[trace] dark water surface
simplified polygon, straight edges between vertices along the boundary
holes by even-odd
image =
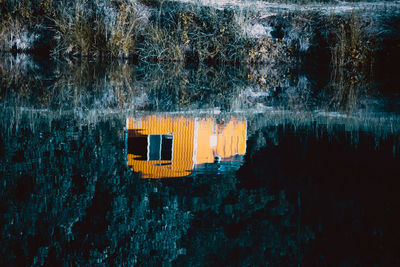
[[[388,97],[382,94],[354,90],[359,96],[355,99],[343,98],[334,105],[323,99],[329,92],[316,92],[309,84],[318,84],[301,75],[285,87],[280,84],[271,87],[249,92],[247,76],[228,70],[187,71],[172,77],[177,81],[152,80],[157,75],[140,70],[135,75],[124,65],[118,65],[114,73],[91,73],[104,78],[79,80],[69,72],[54,70],[61,76],[43,81],[47,87],[41,87],[37,80],[3,79],[0,131],[0,200],[1,266],[183,265],[208,266],[218,265],[267,266],[395,266],[400,264],[398,249],[400,245],[400,181],[400,124],[395,89]],[[23,85],[28,82],[34,89],[25,92]],[[125,92],[127,83],[133,87],[129,95]]]

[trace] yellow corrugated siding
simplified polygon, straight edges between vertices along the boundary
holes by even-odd
[[[213,119],[202,119],[198,121],[197,142],[197,148],[196,159],[195,164],[200,164],[214,161],[214,157],[213,152],[211,148],[210,141],[213,131],[214,123],[216,128],[215,120]]]
[[[211,163],[214,162],[214,156],[218,155],[222,158],[228,158],[237,154],[244,155],[246,148],[246,121],[240,120],[233,118],[227,123],[217,124],[215,119],[211,118],[205,119],[192,119],[181,117],[166,117],[149,116],[137,119],[129,118],[127,122],[128,130],[135,130],[142,135],[163,134],[173,134],[172,157],[172,161],[148,161],[135,159],[136,155],[128,154],[128,165],[132,167],[135,172],[141,172],[143,178],[152,178],[183,177],[189,175],[195,164]],[[164,164],[166,163],[172,163],[171,165],[157,166],[157,164]],[[217,142],[214,147],[212,143],[211,138]]]
[[[193,152],[194,121],[183,117],[176,118],[166,117],[149,116],[134,120],[131,117],[128,121],[128,130],[140,130],[141,135],[162,134],[172,134],[173,136],[172,161],[161,161],[163,160],[153,161],[135,160],[133,155],[129,156],[128,157],[129,166],[131,166],[135,172],[141,172],[143,178],[183,177],[189,175],[193,167],[193,162],[192,158]],[[171,165],[157,166],[157,164],[161,164],[163,163],[172,163]]]
[[[246,128],[247,126],[246,121],[243,121],[233,118],[227,123],[216,124],[215,119],[204,119],[199,122],[198,141],[196,164],[210,163],[214,162],[214,157],[218,155],[223,159],[225,158],[229,158],[235,155],[241,155],[245,154],[246,146]],[[212,137],[217,139],[216,146],[212,146],[211,141]]]

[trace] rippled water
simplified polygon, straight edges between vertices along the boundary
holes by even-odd
[[[384,94],[353,88],[356,96],[337,95],[333,104],[328,91],[316,90],[311,84],[319,84],[305,74],[265,86],[253,82],[244,70],[184,70],[173,74],[123,65],[106,67],[94,66],[103,73],[92,72],[90,66],[56,66],[52,75],[40,73],[37,80],[12,76],[2,80],[0,134],[1,266],[114,265],[178,265],[311,266],[398,265],[399,220],[400,128],[396,90],[386,90]],[[42,75],[53,78],[44,80]]]

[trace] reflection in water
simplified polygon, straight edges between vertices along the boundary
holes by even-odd
[[[197,68],[187,68],[183,65],[159,64],[132,64],[120,61],[104,62],[93,62],[89,60],[61,62],[52,60],[40,61],[25,55],[16,57],[0,57],[0,104],[6,107],[25,107],[31,109],[42,109],[66,112],[86,111],[97,112],[122,112],[126,110],[147,111],[155,110],[164,112],[203,109],[219,109],[223,111],[241,112],[246,109],[258,112],[271,107],[302,111],[322,110],[329,112],[350,112],[354,114],[361,112],[400,112],[398,89],[399,82],[392,77],[378,80],[370,80],[369,76],[362,73],[349,73],[341,69],[331,74],[323,69],[317,72],[306,73],[295,71],[283,65],[278,68],[265,67],[260,66],[249,68],[245,66],[233,67],[198,66]]]
[[[340,116],[310,116],[306,114],[267,112],[256,116],[248,115],[243,120],[229,114],[217,115],[228,119],[200,118],[154,113],[150,116],[128,119],[128,130],[124,133],[127,114],[91,119],[51,113],[12,112],[0,108],[3,118],[0,122],[0,233],[0,266],[176,266],[341,266],[398,265],[399,259],[397,251],[400,201],[398,192],[400,127],[398,117],[350,119]],[[138,179],[138,175],[126,167],[127,154],[121,153],[125,146],[133,159],[132,166],[152,167],[156,170],[182,165],[181,177],[194,173],[183,179]],[[240,168],[225,172],[224,164],[233,154],[244,154]],[[223,167],[218,170],[199,171],[200,167],[209,165]],[[215,155],[221,156],[221,162],[215,163]],[[197,133],[197,145],[192,141]]]
[[[193,171],[202,170],[209,168],[208,164],[241,160],[240,156],[244,155],[246,150],[246,121],[240,119],[234,118],[227,120],[218,120],[214,118],[161,117],[153,116],[138,118],[129,118],[127,121],[127,134],[128,164],[134,171],[142,174],[142,178],[155,178],[182,177],[190,175]],[[223,167],[219,169],[223,172]]]
[[[50,67],[36,69],[35,65],[24,62],[24,67],[0,63],[0,245],[0,266],[196,266],[200,265],[213,266],[399,266],[398,241],[400,237],[398,212],[400,208],[399,187],[400,124],[398,90],[386,92],[387,100],[370,92],[374,85],[364,87],[363,80],[337,76],[328,90],[323,82],[315,82],[310,75],[290,76],[283,72],[266,70],[253,77],[244,70],[207,68],[176,71],[141,67],[118,63],[97,65],[82,61],[78,66],[61,64],[50,73]],[[203,114],[217,108],[222,111],[218,119],[198,115],[178,116],[175,111],[196,110]],[[187,177],[183,179],[137,179],[141,177]],[[131,110],[152,115],[130,118]],[[256,85],[268,76],[268,82]],[[234,117],[240,112],[245,119]]]

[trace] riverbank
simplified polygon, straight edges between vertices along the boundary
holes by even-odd
[[[246,64],[252,65],[259,64],[276,65],[281,63],[304,65],[326,64],[329,62],[332,66],[343,67],[369,72],[389,59],[393,60],[400,59],[400,31],[398,22],[400,18],[400,2],[374,2],[323,4],[314,2],[303,4],[293,4],[299,1],[285,1],[286,3],[272,3],[261,1],[224,1],[216,3],[208,1],[152,1],[148,0],[134,1],[129,0],[109,1],[94,0],[88,1],[76,0],[74,1],[26,1],[15,3],[11,1],[5,1],[2,10],[0,34],[0,50],[15,53],[30,53],[56,57],[122,58],[134,60],[156,62],[165,61],[169,62],[206,63],[229,65]]]

